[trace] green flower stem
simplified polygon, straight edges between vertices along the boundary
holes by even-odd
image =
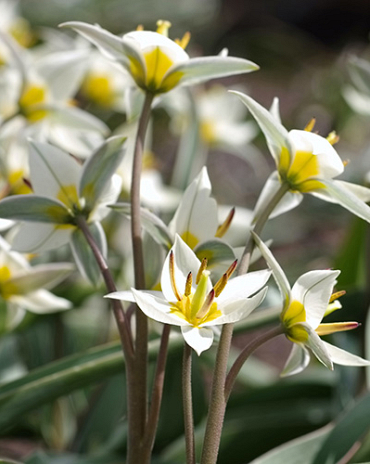
[[[143,453],[148,453],[148,456],[143,456],[144,460],[147,459],[149,463],[151,453],[154,443],[158,422],[163,392],[163,388],[165,375],[165,369],[167,358],[169,339],[171,329],[171,325],[164,324],[161,339],[157,360],[156,370],[154,378],[153,389],[152,393],[147,425],[143,442]]]
[[[135,464],[139,462],[145,464],[150,462],[142,460],[140,453],[145,451],[141,447],[144,436],[147,417],[147,369],[148,347],[148,325],[147,318],[141,310],[136,305],[136,324],[134,378],[133,407],[136,412],[135,416],[129,425],[132,436],[132,445],[129,449],[127,459],[127,464]],[[131,231],[133,252],[135,283],[135,289],[145,289],[145,278],[142,239],[142,233],[140,209],[140,186],[144,144],[146,132],[150,116],[151,106],[154,96],[154,94],[147,92],[145,96],[137,131],[134,153],[131,184]]]
[[[221,335],[216,358],[213,379],[210,403],[201,459],[201,464],[216,464],[220,442],[225,412],[228,398],[225,394],[225,389],[228,359],[230,350],[233,332],[234,324],[225,324],[222,329]],[[253,231],[259,235],[271,213],[282,198],[289,189],[288,184],[282,183],[279,189],[264,210],[256,222]],[[254,245],[252,236],[250,234],[236,273],[240,275],[247,273],[249,266],[250,258]]]
[[[261,214],[257,220],[253,229],[253,231],[259,236],[261,232],[270,215],[286,193],[289,191],[289,184],[285,183],[280,183],[280,186],[278,190]],[[250,234],[240,261],[238,265],[238,275],[241,275],[247,273],[249,268],[251,254],[252,254],[254,246],[254,242],[252,237]]]
[[[238,374],[242,367],[245,362],[254,351],[262,345],[273,338],[280,335],[284,333],[282,325],[281,324],[266,332],[259,337],[256,338],[243,349],[231,367],[226,379],[225,386],[225,398],[227,402]]]
[[[185,342],[183,353],[182,384],[183,408],[185,437],[186,445],[186,464],[196,464],[195,455],[194,423],[193,412],[192,391],[191,380],[192,348]]]

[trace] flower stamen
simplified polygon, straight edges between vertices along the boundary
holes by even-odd
[[[224,222],[220,225],[218,227],[216,232],[215,237],[219,238],[223,237],[229,228],[235,214],[235,207],[233,207],[230,211]]]
[[[316,118],[312,118],[305,127],[304,130],[308,132],[312,132],[312,131],[314,128],[316,122]]]
[[[173,291],[178,301],[181,301],[183,297],[182,296],[178,290],[176,285],[175,278],[175,271],[174,254],[172,250],[171,251],[169,257],[169,269],[171,285]]]
[[[215,298],[215,291],[216,290],[212,289],[207,296],[202,306],[198,312],[197,311],[196,317],[197,319],[201,319],[204,318],[209,311],[212,305]]]
[[[158,20],[156,24],[157,26],[157,30],[156,32],[167,37],[168,37],[168,31],[172,24],[169,21],[165,20]]]
[[[208,264],[207,258],[203,258],[203,259],[199,268],[196,278],[196,284],[198,285],[203,273],[203,271],[205,271],[207,267],[207,262]]]
[[[184,294],[187,298],[192,292],[192,274],[190,271],[187,276],[185,287],[185,291]]]
[[[190,32],[188,31],[183,35],[182,39],[178,39],[178,38],[174,40],[176,44],[177,44],[182,48],[185,50],[190,40],[191,36]]]

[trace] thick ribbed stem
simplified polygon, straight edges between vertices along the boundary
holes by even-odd
[[[193,413],[192,390],[191,380],[192,348],[186,343],[184,344],[182,374],[182,387],[183,405],[184,425],[186,448],[186,464],[196,464],[195,455],[194,423]]]
[[[225,395],[225,388],[228,360],[231,344],[233,332],[233,324],[225,324],[222,329],[220,340],[217,353],[213,378],[211,397],[201,460],[201,464],[216,464],[221,437],[228,396]],[[254,227],[254,232],[259,235],[271,213],[289,189],[288,185],[284,183],[280,187],[260,215]],[[237,274],[241,275],[248,272],[250,261],[250,257],[254,247],[252,235],[250,235],[237,269]]]

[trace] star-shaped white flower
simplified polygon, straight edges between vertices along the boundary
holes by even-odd
[[[277,169],[268,179],[257,203],[255,210],[255,218],[256,220],[274,196],[282,184],[286,184],[287,190],[270,217],[280,214],[298,205],[302,199],[304,193],[309,193],[326,201],[339,204],[364,220],[370,222],[370,208],[365,202],[370,201],[370,189],[334,178],[344,172],[344,164],[330,142],[330,135],[327,139],[307,130],[292,130],[288,132],[273,115],[250,97],[240,92],[234,92],[248,108],[260,126],[264,134],[271,153],[275,161]]]
[[[333,303],[337,295],[332,293],[340,270],[320,270],[308,272],[299,277],[291,289],[285,274],[270,251],[258,236],[254,234],[254,238],[262,254],[272,271],[283,298],[283,305],[280,318],[287,338],[294,343],[293,348],[284,368],[282,374],[286,376],[298,373],[305,369],[309,363],[310,357],[307,348],[329,369],[333,369],[333,363],[342,365],[355,366],[369,366],[370,362],[321,340],[320,335],[326,335],[341,331],[351,330],[358,327],[358,322],[322,323],[323,316],[342,306],[337,302]]]
[[[138,87],[146,91],[156,94],[167,92],[178,86],[187,85],[206,81],[213,78],[249,72],[258,69],[257,65],[247,60],[238,58],[221,56],[196,58],[190,58],[184,49],[190,37],[186,35],[182,40],[174,41],[168,37],[169,21],[159,21],[157,32],[141,30],[132,31],[120,37],[114,35],[100,27],[81,22],[68,22],[60,25],[64,27],[70,27],[97,46],[103,54],[120,63],[131,75]]]
[[[150,318],[162,323],[181,327],[181,331],[186,343],[194,349],[199,355],[205,350],[209,349],[213,343],[214,333],[211,327],[229,323],[233,323],[245,318],[261,303],[265,296],[267,288],[260,289],[266,284],[271,271],[265,270],[255,272],[229,279],[236,266],[236,261],[214,286],[210,279],[210,273],[206,268],[206,259],[201,262],[181,238],[177,236],[174,244],[165,261],[161,278],[161,292],[155,291],[143,291],[131,289],[132,293],[128,292],[119,292],[111,293],[106,297],[130,301],[135,301],[143,312]]]

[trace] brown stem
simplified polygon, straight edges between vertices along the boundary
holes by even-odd
[[[280,187],[274,196],[268,204],[257,220],[253,229],[256,234],[259,235],[272,212],[289,189],[289,185],[285,183],[281,183]],[[237,271],[239,276],[240,275],[247,273],[249,268],[250,260],[252,252],[254,247],[254,242],[252,236],[253,235],[249,235],[243,254],[239,262]]]
[[[135,348],[134,380],[133,407],[136,412],[135,416],[130,424],[134,446],[130,446],[127,458],[127,464],[135,464],[140,461],[142,464],[146,464],[140,457],[138,453],[145,452],[141,447],[144,436],[147,417],[147,371],[148,341],[148,325],[147,318],[143,312],[136,306],[136,325]],[[136,289],[145,289],[145,279],[140,208],[140,186],[143,155],[145,136],[150,116],[151,105],[154,97],[155,96],[147,91],[138,125],[134,153],[131,183],[131,231],[133,252],[135,285]],[[140,445],[139,451],[136,447]]]
[[[166,324],[165,324],[163,328],[157,362],[156,370],[154,378],[153,389],[152,393],[147,425],[143,442],[143,453],[147,453],[149,456],[143,455],[144,461],[145,459],[150,460],[150,456],[154,443],[155,436],[157,428],[163,392],[163,388],[165,375],[165,369],[167,358],[168,345],[171,326]]]
[[[192,390],[191,381],[192,349],[186,342],[184,345],[183,357],[182,378],[183,413],[184,417],[184,424],[186,448],[186,464],[196,464],[195,455],[194,423],[193,413]]]
[[[82,216],[77,216],[75,222],[84,235],[93,253],[106,285],[107,290],[111,293],[117,291],[115,283],[110,271],[100,250],[95,241],[85,220]],[[116,321],[120,337],[123,350],[127,364],[128,366],[133,360],[134,356],[131,331],[121,303],[119,300],[110,299]]]
[[[201,464],[216,464],[227,402],[228,397],[225,396],[225,388],[227,369],[227,365],[233,333],[234,324],[225,324],[222,329],[221,335],[216,358],[212,387],[211,398],[204,441],[202,453]],[[266,206],[259,217],[254,227],[254,231],[259,234],[271,213],[289,189],[288,184],[282,183],[274,196]],[[250,234],[236,273],[240,275],[247,273],[249,268],[251,254],[254,246],[252,235]]]
[[[233,364],[226,378],[224,396],[225,394],[225,401],[227,402],[233,387],[238,374],[242,367],[245,362],[254,351],[262,345],[271,339],[279,335],[283,334],[283,329],[281,325],[280,325],[268,331],[255,339],[242,350],[238,357]]]
[[[201,464],[215,464],[217,460],[219,445],[221,438],[223,424],[226,407],[226,400],[224,394],[224,390],[227,368],[228,359],[233,331],[233,324],[225,324],[222,330],[216,358],[215,369],[213,375],[213,379],[210,404],[204,440],[201,460]]]

